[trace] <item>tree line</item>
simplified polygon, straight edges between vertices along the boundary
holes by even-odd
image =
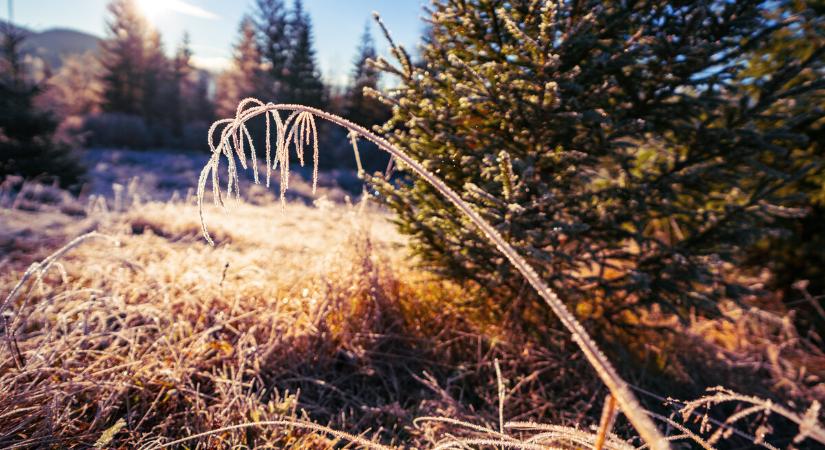
[[[379,75],[366,62],[377,54],[369,30],[365,28],[354,64],[351,84],[340,91],[324,84],[314,49],[311,19],[300,0],[294,0],[289,6],[282,0],[258,0],[241,21],[230,67],[216,76],[195,67],[189,37],[187,32],[169,55],[160,33],[142,15],[135,0],[112,0],[107,7],[104,38],[97,53],[68,56],[58,69],[38,81],[27,67],[20,51],[24,36],[10,25],[4,31],[0,79],[8,106],[0,119],[0,129],[8,136],[17,136],[13,142],[3,141],[0,145],[18,150],[5,150],[0,175],[17,174],[30,178],[48,176],[59,178],[64,185],[78,183],[82,170],[78,164],[50,166],[50,161],[71,160],[69,148],[81,146],[131,148],[204,149],[209,124],[218,117],[232,116],[240,99],[250,96],[281,103],[299,103],[327,109],[355,118],[367,126],[381,123],[389,117],[389,108],[378,101],[361,95],[364,88],[378,89]],[[322,129],[322,140],[331,141],[338,136],[327,136]],[[20,123],[37,124],[27,132]]]
[[[160,34],[145,23],[132,0],[115,0],[110,5],[106,39],[103,43],[100,62],[102,66],[102,111],[141,116],[149,127],[158,124],[178,137],[182,136],[184,124],[194,121],[205,122],[232,115],[239,101],[249,96],[282,103],[297,103],[323,108],[333,104],[343,106],[349,111],[364,108],[374,112],[374,105],[365,105],[360,95],[353,92],[367,87],[377,88],[378,74],[366,66],[366,59],[376,54],[368,29],[364,33],[355,68],[353,84],[341,99],[333,99],[329,87],[324,84],[317,62],[313,44],[311,18],[305,11],[301,0],[295,0],[289,9],[283,0],[257,0],[252,11],[241,20],[230,67],[216,77],[214,99],[208,96],[208,80],[203,77],[193,79],[192,55],[186,35],[171,58],[166,58]],[[379,117],[363,117],[372,124],[387,116],[383,111]]]

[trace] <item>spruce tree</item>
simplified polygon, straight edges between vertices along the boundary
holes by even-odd
[[[469,201],[532,263],[579,315],[612,323],[639,324],[642,311],[654,305],[685,318],[694,310],[715,313],[720,298],[741,299],[749,290],[726,271],[742,261],[743,250],[778,227],[775,217],[793,213],[794,192],[784,189],[811,174],[812,165],[792,163],[808,138],[795,125],[822,118],[821,112],[775,107],[800,101],[821,83],[800,90],[784,81],[811,68],[811,54],[785,54],[782,70],[766,83],[748,83],[741,78],[755,49],[766,47],[782,32],[792,32],[807,15],[774,19],[769,14],[775,3],[714,1],[678,6],[665,2],[556,2],[469,0],[462,2],[434,2],[431,40],[422,48],[423,67],[413,67],[405,53],[395,48],[401,68],[380,62],[382,69],[402,77],[402,85],[384,100],[393,104],[393,116],[386,129],[392,139]],[[434,268],[453,277],[503,291],[501,298],[518,299],[524,282],[479,233],[425,183],[411,179],[396,186],[374,180],[398,216],[401,229],[413,236],[417,253]]]
[[[174,134],[179,137],[182,135],[184,123],[190,119],[190,109],[187,105],[194,99],[193,70],[191,63],[191,59],[192,53],[190,47],[189,34],[185,33],[172,61],[171,77],[170,82],[169,103],[172,109],[169,111],[171,126]]]
[[[140,68],[143,87],[142,92],[142,114],[146,123],[150,125],[158,125],[162,128],[169,124],[169,96],[171,89],[170,77],[171,78],[169,61],[166,57],[161,36],[157,30],[148,30],[145,43],[143,63]]]
[[[271,101],[278,101],[282,94],[287,77],[290,52],[290,46],[289,21],[283,0],[257,0],[254,20],[258,31],[262,58],[269,78],[266,82],[269,88],[265,93],[265,99]]]
[[[20,49],[24,36],[16,31],[10,26],[6,26],[2,36],[2,54],[0,58],[0,180],[9,175],[18,175],[28,179],[38,179],[44,181],[55,180],[65,187],[77,187],[82,178],[84,170],[66,143],[56,142],[54,135],[58,122],[49,112],[36,110],[33,103],[35,98],[41,91],[40,87],[27,80],[26,69],[22,62]]]
[[[288,70],[284,95],[284,102],[294,103],[321,108],[325,106],[325,88],[319,71],[317,67],[312,40],[311,20],[308,14],[304,12],[301,0],[295,0],[292,16],[289,26],[290,43],[291,47],[289,57]]]
[[[351,76],[351,83],[344,94],[342,110],[344,117],[368,128],[382,124],[390,118],[390,108],[379,100],[365,93],[378,88],[380,72],[373,68],[370,61],[377,57],[368,22],[361,36],[354,60]],[[364,141],[359,144],[360,160],[363,170],[370,173],[376,170],[384,170],[387,166],[389,158],[386,152],[381,151],[370,142]],[[347,147],[340,147],[340,154],[336,155],[336,163],[339,167],[352,159],[347,156],[351,149]],[[334,134],[331,138],[340,142],[347,142],[345,137]],[[350,165],[355,168],[355,161]]]
[[[362,33],[354,62],[352,74],[352,83],[347,92],[345,117],[357,123],[366,126],[384,123],[389,117],[389,108],[373,97],[364,94],[365,89],[374,90],[378,89],[379,72],[370,65],[369,61],[376,59],[376,51],[368,23]]]
[[[191,76],[191,93],[187,94],[189,101],[186,102],[187,112],[186,117],[190,120],[201,122],[212,122],[215,118],[215,105],[210,95],[210,86],[212,82],[212,77],[206,70],[195,70]]]
[[[776,220],[782,232],[765,238],[751,251],[750,266],[756,271],[768,268],[773,275],[767,286],[783,293],[788,303],[801,312],[795,315],[799,325],[805,328],[814,324],[821,335],[825,335],[825,318],[811,301],[805,301],[805,297],[820,298],[825,294],[825,219],[825,119],[825,52],[825,9],[806,2],[778,2],[768,14],[771,19],[778,22],[785,21],[787,25],[773,32],[773,37],[754,50],[739,78],[744,89],[749,92],[755,102],[768,102],[759,127],[767,130],[776,127],[786,127],[800,137],[788,162],[797,168],[808,166],[814,167],[807,175],[782,190],[795,197],[793,204],[801,214],[789,214]],[[795,95],[775,101],[770,97],[793,88]],[[777,123],[787,117],[794,117],[793,122]]]
[[[185,32],[172,60],[169,97],[171,105],[169,110],[171,115],[172,127],[178,137],[182,127],[192,122],[209,122],[214,120],[214,107],[209,95],[210,76],[208,72],[194,68],[192,61],[192,53],[189,33]]]
[[[114,0],[107,7],[109,15],[106,25],[106,39],[101,42],[100,62],[103,67],[103,102],[102,107],[104,111],[142,115],[145,107],[143,90],[145,86],[144,55],[145,53],[146,25],[133,0]]]
[[[226,70],[217,80],[216,93],[216,106],[218,115],[222,117],[229,117],[234,116],[239,101],[247,97],[255,97],[262,98],[265,93],[264,84],[265,74],[262,68],[262,57],[257,38],[256,29],[253,21],[248,17],[243,17],[239,29],[240,37],[234,48],[232,67]]]

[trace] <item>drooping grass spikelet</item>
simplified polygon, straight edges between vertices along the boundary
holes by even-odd
[[[247,127],[245,125],[241,127],[243,131],[246,138],[249,142],[252,169],[254,182],[257,184],[259,183],[258,173],[258,169],[256,153],[253,140],[249,132]]]
[[[318,177],[319,157],[319,148],[317,128],[315,123],[314,116],[310,114],[308,117],[309,124],[312,132],[313,154],[313,164],[312,187],[312,195],[316,195]]]
[[[245,127],[242,123],[241,125],[232,135],[232,141],[241,166],[244,170],[248,169],[246,161],[246,153],[244,150],[244,141],[242,131]]]
[[[497,388],[497,392],[499,405],[498,404],[499,426],[499,432],[504,434],[504,405],[506,390],[503,382],[501,370],[499,362],[497,358],[493,360],[496,373]]]
[[[264,114],[265,118],[265,122],[266,156],[265,158],[266,162],[266,182],[265,184],[268,189],[270,186],[270,177],[272,160],[271,157],[271,133],[270,118],[269,114]]]

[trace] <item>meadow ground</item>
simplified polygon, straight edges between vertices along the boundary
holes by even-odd
[[[4,313],[5,328],[15,335],[2,349],[1,444],[23,446],[92,444],[121,418],[124,425],[112,441],[131,446],[163,437],[172,439],[235,424],[288,417],[307,418],[345,430],[371,431],[385,442],[424,442],[429,428],[416,429],[411,420],[425,415],[474,416],[477,408],[496,410],[496,387],[491,357],[511,355],[501,363],[507,367],[541,359],[542,350],[519,349],[503,341],[495,327],[475,328],[489,319],[474,316],[473,293],[416,269],[387,215],[368,204],[335,203],[323,197],[310,206],[294,201],[283,211],[272,195],[258,191],[249,202],[230,205],[230,212],[209,209],[210,227],[217,245],[213,249],[202,240],[197,211],[192,199],[141,203],[124,191],[121,198],[94,197],[85,205],[73,204],[70,198],[35,203],[36,198],[61,197],[50,188],[30,187],[32,201],[3,209],[3,293],[11,291],[28,265],[43,258],[73,238],[95,229],[102,234],[72,248]],[[264,443],[324,448],[330,441],[302,430],[265,427],[217,434],[201,441],[199,446]],[[554,396],[571,403],[569,423],[580,421],[595,397],[572,393]],[[554,377],[575,379],[587,366],[575,356]],[[544,362],[522,384],[528,386],[554,366]],[[562,348],[572,352],[572,344],[560,341]],[[534,399],[540,412],[545,401]]]
[[[35,186],[2,200],[0,215],[0,290],[6,298],[30,266],[84,233],[98,231],[61,255],[46,271],[35,272],[1,314],[4,343],[0,347],[0,447],[150,447],[203,433],[210,433],[182,444],[192,448],[341,448],[348,441],[325,430],[307,428],[309,422],[358,435],[387,446],[426,448],[457,438],[498,441],[542,435],[520,448],[592,446],[606,391],[566,334],[551,326],[529,330],[514,311],[498,309],[496,299],[471,286],[444,281],[419,268],[386,214],[372,203],[348,202],[345,194],[330,187],[312,205],[293,200],[283,211],[271,192],[248,188],[246,202],[206,210],[216,247],[206,245],[189,188],[172,195],[157,186],[180,186],[157,179],[148,190],[127,181],[136,171],[122,174],[123,186],[78,201],[59,190]],[[729,308],[730,321],[695,320],[679,329],[678,338],[645,341],[616,364],[638,377],[629,380],[665,396],[692,392],[676,390],[681,382],[697,390],[718,384],[783,401],[801,414],[823,393],[824,357],[811,340],[799,336],[785,318]],[[650,382],[629,366],[645,351],[673,381],[669,384]],[[723,437],[746,447],[766,422],[751,418]],[[788,444],[798,431],[796,426],[775,428],[771,437]],[[620,419],[614,431],[636,445],[631,429]],[[617,437],[609,437],[607,448],[629,448]],[[468,421],[481,427],[475,430],[447,419]],[[735,410],[723,410],[715,416],[722,421]],[[561,430],[527,421],[571,427]],[[704,434],[707,440],[718,427],[711,426]],[[111,174],[111,165],[97,169]]]

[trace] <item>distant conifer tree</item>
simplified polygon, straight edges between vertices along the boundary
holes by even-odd
[[[103,111],[114,112],[142,115],[146,107],[144,91],[146,84],[145,59],[147,27],[133,0],[114,0],[107,7],[109,15],[106,24],[106,37],[101,44],[100,60],[103,67],[102,81],[103,85]]]
[[[326,96],[325,87],[321,79],[321,75],[318,69],[312,39],[312,29],[311,20],[308,14],[304,12],[301,0],[295,0],[292,16],[289,25],[289,34],[291,45],[288,62],[288,69],[284,97],[285,102],[323,108],[325,104]]]
[[[172,129],[176,136],[181,136],[185,122],[191,119],[191,109],[189,106],[194,99],[195,90],[191,60],[192,55],[188,33],[184,33],[182,40],[172,59],[171,75],[168,100],[170,107],[169,113]]]
[[[157,30],[148,30],[145,42],[143,63],[140,69],[143,84],[142,95],[142,114],[147,125],[154,125],[167,126],[170,121],[170,108],[169,95],[172,91],[170,63],[165,53],[161,35]]]
[[[283,94],[284,86],[287,81],[288,67],[290,55],[290,43],[289,22],[286,8],[282,0],[257,0],[254,21],[259,34],[259,39],[262,58],[268,76],[267,83],[266,100],[277,101]]]
[[[84,170],[71,150],[66,144],[55,141],[54,135],[57,125],[55,118],[49,112],[37,110],[33,105],[34,99],[41,91],[40,87],[28,81],[20,53],[23,36],[7,26],[2,35],[2,54],[0,58],[0,180],[8,175],[19,175],[29,179],[56,180],[64,187],[76,187],[81,180]]]
[[[244,17],[239,28],[240,37],[234,48],[232,67],[226,70],[218,79],[216,89],[216,107],[219,116],[224,117],[234,116],[239,101],[247,97],[262,97],[265,93],[264,72],[262,66],[262,57],[257,38],[256,29],[253,21],[248,17]]]
[[[364,94],[365,89],[377,90],[380,73],[371,66],[368,62],[375,59],[377,55],[368,23],[361,36],[354,63],[352,74],[352,83],[347,92],[346,117],[361,125],[368,126],[384,123],[389,118],[390,112],[389,107],[373,97]]]

